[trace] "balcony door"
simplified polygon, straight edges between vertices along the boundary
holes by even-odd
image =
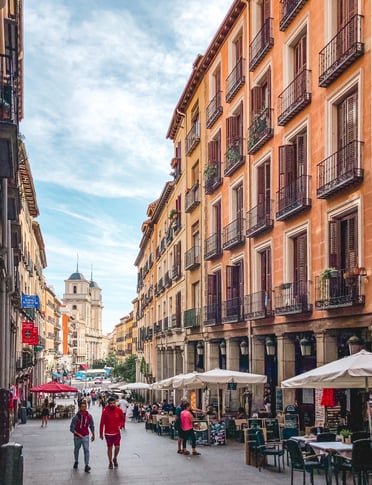
[[[265,216],[269,216],[271,207],[271,177],[270,172],[271,168],[270,159],[268,159],[257,168],[257,186],[258,194],[257,192],[258,215],[258,220],[264,220]]]
[[[352,170],[354,166],[356,158],[356,142],[358,139],[357,131],[358,125],[358,112],[357,108],[358,98],[357,92],[355,91],[348,95],[337,107],[337,131],[338,135],[337,144],[338,144],[337,149],[338,154],[337,161],[337,165],[338,175]]]
[[[358,266],[358,220],[356,211],[349,214],[329,222],[329,265],[340,270],[352,270],[353,268]]]
[[[307,299],[307,285],[308,275],[307,252],[307,234],[303,233],[293,238],[293,274],[294,282],[293,295],[298,301],[300,298],[302,303],[306,303]]]

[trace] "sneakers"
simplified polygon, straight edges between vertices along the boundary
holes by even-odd
[[[74,469],[77,469],[78,467],[78,462],[75,462],[73,466]]]
[[[113,469],[113,464],[111,461],[108,466],[109,469]]]
[[[118,463],[116,459],[113,459],[113,464],[116,469],[118,467]]]
[[[85,468],[85,472],[88,473],[90,472],[91,468],[89,465],[86,465]]]

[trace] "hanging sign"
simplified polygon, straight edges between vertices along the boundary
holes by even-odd
[[[40,304],[38,295],[26,295],[22,293],[22,300],[21,305],[22,303],[22,308],[39,308]]]
[[[32,344],[34,337],[33,333],[34,323],[32,322],[31,322],[26,321],[22,322],[22,343],[34,345]]]

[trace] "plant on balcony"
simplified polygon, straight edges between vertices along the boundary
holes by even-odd
[[[206,180],[208,180],[217,176],[217,169],[216,165],[210,164],[208,165],[207,165],[204,171],[204,176]]]
[[[322,282],[325,280],[332,278],[334,278],[338,276],[338,270],[334,267],[327,267],[320,273],[319,277]]]
[[[176,209],[172,209],[169,214],[169,218],[170,220],[174,220],[178,218],[178,211]]]
[[[227,149],[226,156],[228,162],[232,164],[234,164],[240,161],[241,157],[240,151],[238,147],[236,145],[232,145]]]

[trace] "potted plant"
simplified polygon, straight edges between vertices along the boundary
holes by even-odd
[[[319,276],[321,281],[328,280],[326,279],[334,278],[338,276],[338,270],[334,267],[327,267],[321,272]]]
[[[343,429],[340,431],[340,435],[342,439],[343,444],[344,443],[350,443],[351,438],[351,431],[347,429]]]
[[[177,219],[178,215],[178,211],[176,209],[172,209],[170,212],[169,217],[170,220],[174,220]]]
[[[217,173],[217,169],[216,165],[212,164],[208,164],[205,169],[204,172],[205,179],[210,179],[216,177]]]
[[[226,154],[227,160],[229,163],[233,164],[239,162],[241,158],[239,147],[235,145],[231,145],[227,150]]]

